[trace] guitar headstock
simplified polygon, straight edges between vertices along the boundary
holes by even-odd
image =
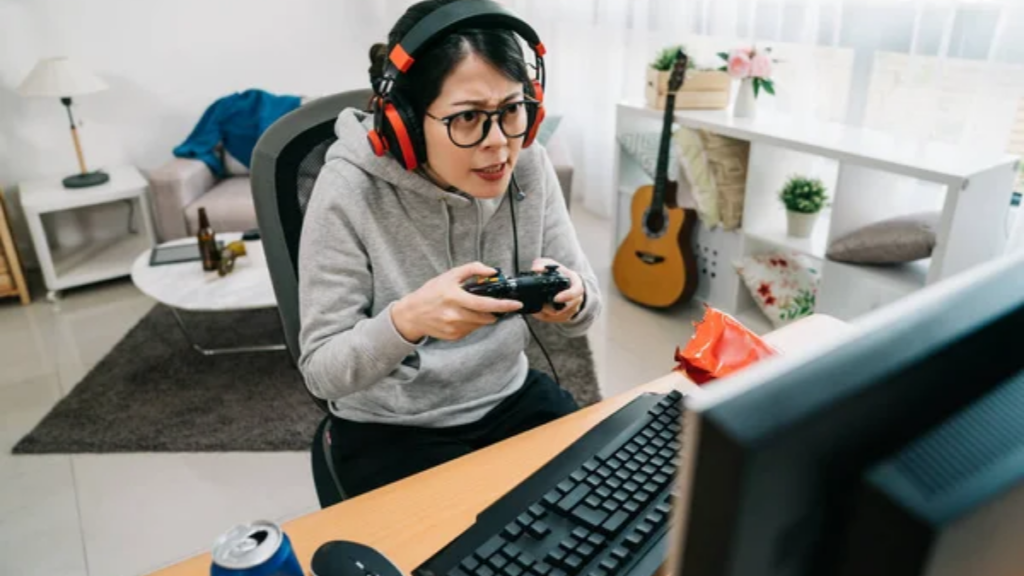
[[[672,93],[676,92],[683,86],[686,71],[688,64],[688,56],[680,49],[677,54],[668,83],[668,91]]]

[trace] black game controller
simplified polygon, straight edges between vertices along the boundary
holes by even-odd
[[[479,276],[466,281],[463,286],[465,290],[475,295],[503,299],[517,300],[524,305],[517,313],[524,314],[533,314],[541,311],[544,305],[550,303],[557,311],[565,308],[565,303],[555,303],[554,298],[557,294],[569,288],[571,283],[569,278],[559,273],[557,265],[547,265],[544,272],[525,272],[511,278],[506,278],[499,268],[495,268],[496,272],[493,276]]]

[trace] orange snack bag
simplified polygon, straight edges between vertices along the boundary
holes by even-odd
[[[684,371],[690,379],[699,384],[729,375],[766,357],[779,353],[773,348],[731,316],[707,305],[703,321],[695,322],[696,332],[683,351],[676,347],[675,359],[679,364],[676,369]]]

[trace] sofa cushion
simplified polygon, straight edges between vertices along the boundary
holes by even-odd
[[[218,232],[238,232],[255,228],[257,224],[249,177],[232,177],[220,181],[208,192],[194,201],[185,208],[185,217],[189,235],[195,235],[198,230],[198,209],[204,207],[214,230]]]

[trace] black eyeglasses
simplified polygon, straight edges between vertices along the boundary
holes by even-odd
[[[498,116],[498,126],[507,139],[524,137],[529,128],[529,119],[534,113],[539,102],[527,99],[520,101],[512,102],[490,111],[475,109],[463,111],[439,118],[427,112],[426,115],[445,124],[452,143],[461,148],[470,148],[479,144],[486,138],[490,131],[493,117]]]

